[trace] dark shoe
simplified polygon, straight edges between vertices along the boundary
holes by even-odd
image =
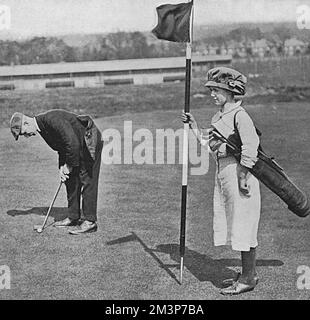
[[[73,220],[69,218],[66,218],[60,221],[55,222],[54,225],[56,227],[66,227],[73,226],[77,225],[78,221],[79,220]]]
[[[221,290],[220,293],[223,295],[236,295],[254,290],[256,283],[253,279],[253,282],[248,284],[237,281],[235,282],[229,287]]]
[[[238,281],[241,275],[242,274],[238,272],[236,277],[235,279],[231,278],[223,280],[222,284],[226,286],[229,285],[229,286],[234,284],[237,280]],[[259,278],[256,273],[253,279],[255,281],[256,285],[257,285],[259,281]]]
[[[97,231],[97,223],[95,222],[85,220],[81,225],[79,229],[71,230],[69,230],[69,233],[73,235],[78,235],[80,234],[93,232]]]

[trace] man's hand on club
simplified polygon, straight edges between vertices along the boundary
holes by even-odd
[[[69,175],[72,170],[72,166],[71,168],[70,166],[66,164],[62,166],[61,165],[59,172],[61,181],[64,182],[69,178]]]

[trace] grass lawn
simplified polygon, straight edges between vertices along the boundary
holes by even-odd
[[[262,186],[262,211],[259,235],[257,270],[261,280],[255,291],[234,298],[221,296],[218,292],[223,279],[234,275],[240,267],[239,253],[224,247],[214,248],[212,241],[212,204],[214,165],[211,158],[209,171],[205,176],[189,176],[185,266],[182,286],[178,283],[179,273],[178,265],[181,182],[181,165],[102,165],[100,178],[98,208],[99,232],[79,237],[70,236],[66,231],[50,227],[41,234],[33,232],[33,225],[41,223],[58,184],[57,156],[39,136],[15,142],[7,128],[1,128],[0,133],[0,173],[1,179],[0,210],[0,265],[8,265],[11,270],[11,290],[0,290],[0,299],[204,299],[309,299],[309,290],[298,290],[296,286],[298,265],[310,265],[309,253],[310,227],[310,218],[301,219],[292,214],[276,196]],[[309,174],[310,170],[309,126],[310,110],[308,103],[290,103],[268,102],[248,106],[248,110],[263,132],[262,143],[266,150],[274,155],[292,179],[307,192],[310,188]],[[166,93],[170,87],[170,95],[164,98],[159,89],[149,85],[141,94],[135,86],[132,90],[132,97],[127,90],[117,98],[121,103],[113,110],[113,105],[105,104],[113,115],[102,117],[107,110],[102,109],[96,121],[100,129],[113,128],[122,129],[124,120],[132,120],[134,128],[148,128],[154,133],[157,128],[179,128],[183,126],[176,119],[183,105],[181,86],[177,85],[173,91],[172,86],[164,87]],[[57,96],[56,92],[9,96],[3,96],[6,114],[17,110],[23,105],[25,110],[30,110],[31,101],[35,101],[34,110],[64,106],[82,113],[93,113],[98,107],[101,97],[84,90],[73,92],[71,101],[65,94]],[[213,107],[204,107],[205,99],[192,98],[193,112],[201,122],[208,125],[210,117],[217,110]],[[63,188],[55,204],[50,221],[64,217],[66,213],[66,196]],[[125,106],[127,101],[131,108],[122,110],[119,105]],[[115,101],[115,93],[111,100]]]

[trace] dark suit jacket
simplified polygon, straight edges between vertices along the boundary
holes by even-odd
[[[58,152],[59,156],[59,167],[66,164],[72,167],[76,167],[83,166],[87,169],[91,168],[94,162],[96,156],[96,152],[100,150],[101,136],[100,132],[92,120],[89,116],[80,116],[64,110],[58,109],[54,109],[35,116],[40,132],[39,132],[43,138],[52,149]]]

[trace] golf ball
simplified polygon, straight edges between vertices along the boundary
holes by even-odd
[[[43,231],[42,228],[38,228],[37,230],[39,234],[40,233]]]

